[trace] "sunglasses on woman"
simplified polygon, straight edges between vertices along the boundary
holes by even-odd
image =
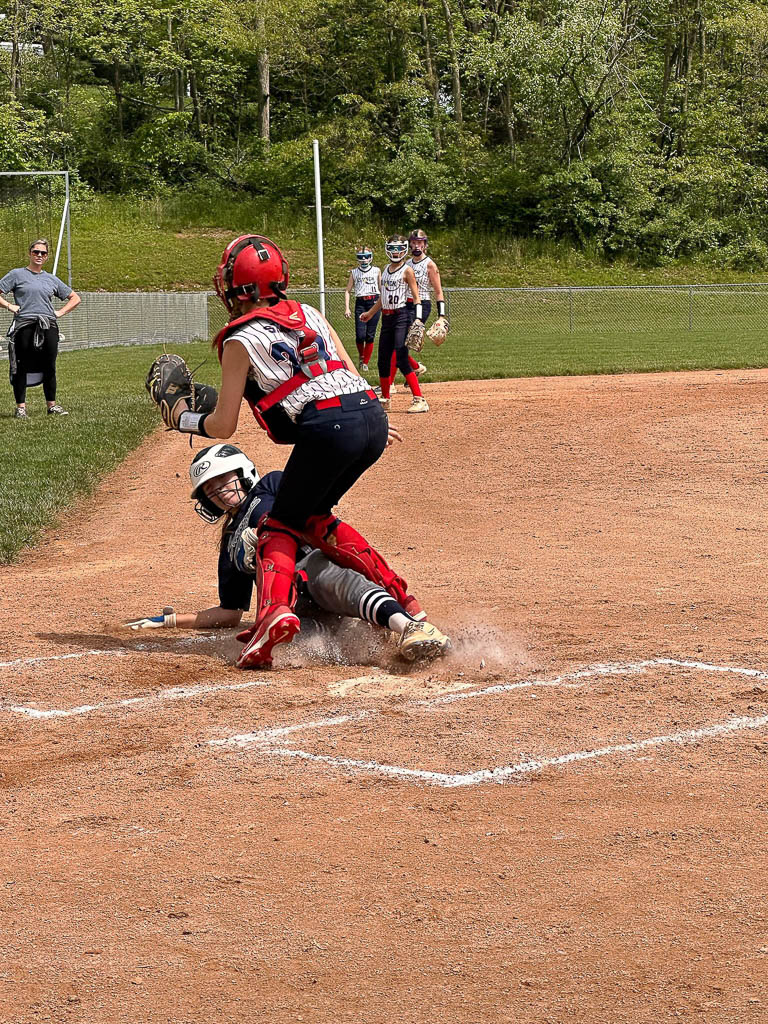
[[[47,251],[32,249],[34,250],[31,250],[32,255],[41,256],[48,256],[48,252]]]

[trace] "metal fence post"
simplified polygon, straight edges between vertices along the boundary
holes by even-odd
[[[568,291],[569,303],[569,333],[573,333],[573,291],[569,287]]]
[[[688,293],[689,291],[688,318],[688,329],[692,331],[693,313],[693,287],[689,285]]]

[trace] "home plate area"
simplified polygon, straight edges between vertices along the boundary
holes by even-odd
[[[727,756],[738,759],[748,741],[768,729],[768,673],[761,670],[685,659],[653,658],[637,662],[597,664],[549,678],[534,678],[459,691],[426,699],[363,707],[348,704],[301,721],[277,723],[210,739],[209,748],[221,754],[277,759],[306,770],[351,774],[447,787],[511,783],[544,771],[597,770],[614,761],[649,761],[666,768],[684,757],[688,766],[704,760]]]

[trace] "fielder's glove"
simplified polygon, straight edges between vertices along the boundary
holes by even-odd
[[[436,346],[442,345],[450,329],[450,324],[447,318],[443,316],[438,318],[426,333]]]
[[[162,614],[125,623],[125,626],[135,630],[149,628],[175,628],[176,624],[176,615],[173,607],[167,607],[163,609]]]
[[[182,412],[191,411],[206,414],[211,412],[215,409],[217,398],[216,388],[194,382],[192,375],[185,361],[180,355],[162,353],[152,364],[147,375],[145,386],[152,399],[159,408],[166,426],[170,429],[178,429],[178,423]]]
[[[406,339],[406,345],[411,351],[420,352],[423,346],[425,330],[424,322],[416,318],[410,326]]]

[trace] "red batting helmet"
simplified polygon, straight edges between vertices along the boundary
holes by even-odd
[[[259,235],[242,235],[231,242],[224,251],[213,280],[217,293],[229,312],[233,314],[235,300],[242,298],[260,299],[265,298],[284,299],[289,277],[289,267],[280,250],[270,239]]]

